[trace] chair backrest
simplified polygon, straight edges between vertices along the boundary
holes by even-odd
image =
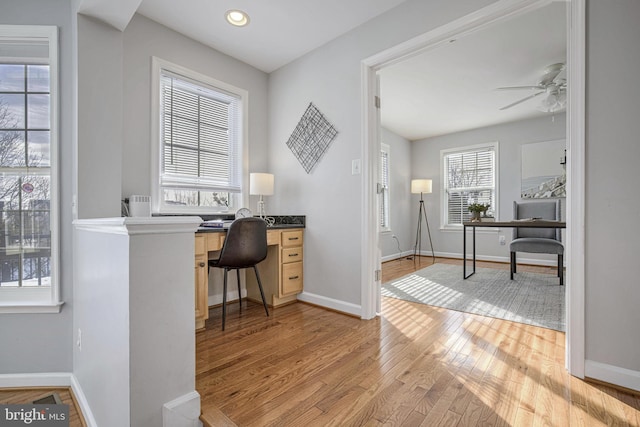
[[[514,219],[539,218],[549,220],[561,220],[561,210],[560,199],[550,201],[530,202],[523,202],[519,203],[514,201],[514,210],[513,215]],[[513,239],[520,238],[546,238],[561,241],[561,229],[539,228],[526,228],[513,228]]]
[[[265,221],[259,218],[253,217],[247,218],[240,218],[233,221],[228,229],[218,263],[218,267],[243,268],[254,266],[266,258],[267,254],[267,226]]]

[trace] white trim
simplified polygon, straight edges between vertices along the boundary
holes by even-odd
[[[24,304],[13,303],[9,305],[0,304],[0,314],[52,314],[59,313],[61,309],[64,302],[55,302],[51,303],[44,303],[40,304],[36,303],[22,303]]]
[[[361,317],[362,310],[362,306],[350,303],[307,292],[303,292],[297,296],[297,300],[304,302],[323,307],[340,312]]]
[[[633,390],[640,391],[640,371],[637,371],[619,367],[590,360],[585,360],[584,366],[585,370],[583,376],[612,384],[621,386]]]
[[[36,373],[14,374],[0,374],[0,388],[7,388],[30,387],[34,388],[43,387],[70,387],[84,419],[88,427],[96,427],[97,425],[85,395],[76,377],[73,373]]]
[[[249,151],[248,119],[249,94],[247,90],[229,84],[157,57],[151,56],[151,98],[150,142],[151,201],[151,209],[153,213],[173,214],[230,213],[243,206],[247,206],[249,199],[248,190],[244,188],[249,181],[248,161]],[[243,189],[238,198],[239,206],[234,207],[230,210],[222,210],[218,212],[213,212],[211,207],[192,207],[180,209],[162,206],[160,201],[162,190],[160,183],[161,160],[160,149],[160,108],[160,74],[163,69],[170,72],[232,94],[240,97],[242,116],[242,122],[240,132],[241,143],[242,185]]]
[[[199,393],[195,390],[164,404],[162,409],[163,427],[195,427],[196,425],[201,426],[202,424],[199,420],[201,409],[201,402]]]
[[[202,218],[194,216],[163,216],[159,217],[128,217],[85,219],[74,220],[73,224],[76,230],[80,230],[113,234],[129,235],[148,234],[194,233],[202,222]]]
[[[571,10],[571,24],[569,38],[569,89],[568,133],[567,142],[570,146],[568,150],[569,165],[568,172],[569,181],[574,181],[566,200],[571,206],[568,211],[568,245],[567,298],[567,329],[566,340],[567,368],[572,375],[583,377],[585,349],[584,342],[584,237],[585,133],[585,24],[585,0],[572,0],[567,2]],[[361,62],[362,118],[362,145],[366,155],[368,149],[374,145],[378,124],[373,108],[374,85],[377,70],[447,42],[450,38],[478,30],[496,21],[545,6],[551,0],[499,0],[486,7],[365,59]],[[375,225],[367,223],[371,206],[364,200],[363,204],[362,293],[363,312],[371,312],[376,298],[364,298],[373,282],[367,273],[375,263],[375,250],[378,246],[378,238]],[[365,200],[374,187],[374,183],[369,175],[362,186]]]
[[[586,0],[573,0],[568,4],[570,8],[569,17],[570,21],[568,38],[569,42],[568,64],[569,104],[567,122],[567,180],[568,184],[567,199],[567,237],[566,241],[568,258],[567,279],[567,295],[566,312],[567,325],[565,362],[568,370],[572,375],[583,378],[585,374],[585,258],[585,186],[586,182],[585,141],[585,126],[586,82],[585,75],[586,53]]]

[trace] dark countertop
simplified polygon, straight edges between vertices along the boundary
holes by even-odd
[[[305,228],[305,224],[275,224],[275,225],[268,227],[267,230],[272,229],[286,229]],[[198,227],[197,231],[198,233],[221,232],[226,232],[228,228],[206,227]]]

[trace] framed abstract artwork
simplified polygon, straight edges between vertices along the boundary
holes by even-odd
[[[565,139],[557,140],[523,144],[521,147],[522,152],[521,161],[521,197],[525,199],[548,198],[557,198],[566,197],[566,149]]]

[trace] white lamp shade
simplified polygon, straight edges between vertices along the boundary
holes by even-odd
[[[259,195],[268,196],[274,194],[274,175],[266,173],[250,173],[250,195]]]
[[[418,193],[432,193],[432,179],[415,179],[411,181],[411,193],[417,194]]]

